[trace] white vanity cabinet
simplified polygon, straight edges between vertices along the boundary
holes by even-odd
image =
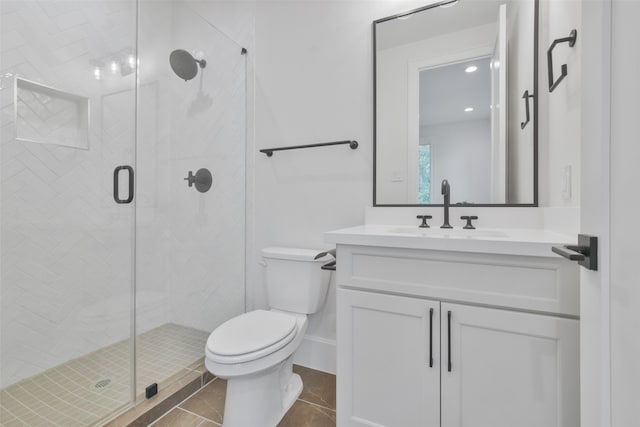
[[[559,317],[469,306],[460,304],[441,303],[442,320],[441,337],[442,346],[441,393],[441,426],[485,426],[500,427],[579,426],[579,362],[578,321]],[[450,336],[448,332],[448,318],[450,312],[451,316]],[[447,366],[451,359],[451,369]]]
[[[337,410],[338,426],[440,426],[440,361],[439,302],[367,292],[339,289],[337,297],[338,335],[338,372],[337,379],[338,405]],[[434,357],[430,367],[430,353]]]
[[[579,427],[578,267],[560,258],[520,256],[344,245],[338,245],[337,294],[337,408],[338,426],[437,427]]]

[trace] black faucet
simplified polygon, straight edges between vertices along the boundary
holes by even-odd
[[[444,224],[439,228],[449,229],[453,228],[449,223],[449,219],[450,197],[450,185],[446,179],[442,181],[441,189],[441,193],[444,197]]]

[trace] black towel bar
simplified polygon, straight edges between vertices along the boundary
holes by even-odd
[[[272,148],[262,149],[258,151],[265,154],[269,157],[271,157],[275,151],[281,151],[299,149],[307,148],[328,146],[337,145],[344,145],[348,144],[352,150],[358,148],[358,142],[353,140],[348,140],[344,141],[321,143],[302,145],[283,147]]]

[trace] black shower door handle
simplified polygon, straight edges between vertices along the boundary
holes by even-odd
[[[128,204],[132,202],[134,197],[134,172],[132,167],[127,165],[122,165],[115,167],[113,175],[113,196],[116,203],[121,204]],[[129,173],[128,190],[128,197],[125,199],[119,199],[119,174],[121,170],[125,170]]]

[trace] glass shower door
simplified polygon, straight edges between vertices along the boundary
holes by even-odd
[[[245,310],[245,169],[246,147],[246,60],[242,47],[205,19],[198,9],[209,10],[203,2],[163,2],[141,0],[139,22],[140,77],[138,108],[138,135],[137,142],[138,186],[136,224],[136,370],[138,399],[143,399],[145,387],[157,382],[160,390],[180,376],[204,371],[202,364],[206,339],[214,328]],[[206,192],[198,192],[199,185],[189,185],[188,176],[205,169],[211,173],[211,185]],[[176,73],[169,60],[175,50],[183,59],[183,66],[191,69],[191,74]]]
[[[136,2],[107,0],[83,1],[0,1],[0,110],[1,114],[0,253],[0,424],[86,426],[97,422],[132,402],[133,338],[133,277],[135,200],[129,183],[135,166],[136,110]]]

